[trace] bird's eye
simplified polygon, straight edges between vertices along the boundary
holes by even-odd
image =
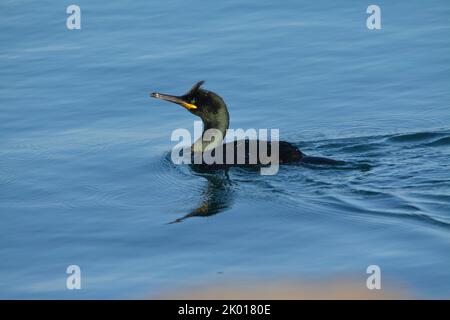
[[[193,99],[191,100],[191,104],[194,104],[195,106],[196,101],[197,100]]]

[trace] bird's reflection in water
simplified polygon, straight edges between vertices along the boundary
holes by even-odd
[[[189,213],[182,217],[171,222],[169,224],[181,222],[189,218],[196,217],[205,217],[217,214],[230,207],[233,198],[232,183],[228,175],[228,170],[212,170],[205,166],[190,165],[190,168],[195,174],[204,178],[207,180],[207,184],[202,194],[202,201],[200,205]]]

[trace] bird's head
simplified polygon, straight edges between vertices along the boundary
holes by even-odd
[[[205,129],[215,128],[223,130],[225,125],[225,130],[228,128],[229,116],[227,108],[225,103],[221,97],[215,93],[201,88],[204,82],[205,81],[198,81],[186,94],[179,96],[164,94],[155,92],[150,94],[151,97],[171,102],[182,106],[195,115],[201,118],[203,121]]]

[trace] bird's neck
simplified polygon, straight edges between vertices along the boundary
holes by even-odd
[[[203,123],[203,129],[202,136],[195,141],[191,148],[193,152],[204,152],[208,150],[212,150],[218,146],[222,145],[223,140],[225,137],[229,124],[229,117],[227,109],[225,108],[216,110],[217,112],[212,119],[202,119]],[[213,131],[206,132],[210,129],[216,129]],[[212,133],[214,136],[211,140],[211,135]]]

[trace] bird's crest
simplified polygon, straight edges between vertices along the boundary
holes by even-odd
[[[195,94],[198,89],[203,85],[205,81],[201,80],[203,81],[200,81],[195,84],[194,85],[186,95],[187,96]]]

